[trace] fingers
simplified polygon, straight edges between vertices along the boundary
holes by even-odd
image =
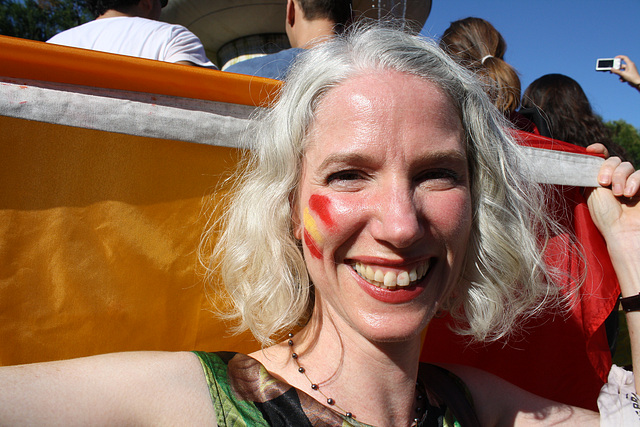
[[[620,80],[621,82],[625,82],[629,80],[631,72],[627,70],[627,66],[623,63],[620,68],[621,69],[611,69],[610,72],[619,76],[620,76]]]
[[[640,181],[640,174],[636,173],[630,162],[622,162],[616,169],[613,174],[611,188],[614,195],[617,196],[633,197],[637,192]]]
[[[640,171],[634,171],[626,180],[623,195],[628,198],[635,197],[638,193],[640,189]]]
[[[622,59],[621,70],[625,70],[634,71],[636,68],[635,64],[628,56],[624,55],[617,55],[616,58]]]
[[[640,89],[639,84],[640,86],[640,76],[637,69],[635,64],[628,56],[624,55],[615,56],[623,61],[619,69],[611,69],[610,72],[619,76],[621,82],[626,82]]]
[[[609,153],[607,147],[600,143],[595,143],[586,147],[586,150],[588,153],[602,155],[605,159],[609,157]]]
[[[612,185],[612,179],[615,169],[623,162],[617,157],[610,157],[604,162],[600,169],[598,176],[598,182],[601,186],[606,187]]]
[[[617,196],[633,197],[637,194],[640,187],[640,172],[635,170],[632,164],[628,162],[623,162],[617,157],[610,157],[603,163],[598,176],[598,182],[604,187],[610,186],[613,194]]]

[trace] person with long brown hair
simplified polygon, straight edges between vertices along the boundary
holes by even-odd
[[[584,91],[577,81],[563,74],[547,74],[533,81],[525,90],[522,101],[523,112],[535,122],[542,136],[549,137],[585,147],[597,143],[603,144],[608,150],[610,154],[623,158],[627,157],[624,149],[613,142],[610,133],[599,116],[594,111]]]

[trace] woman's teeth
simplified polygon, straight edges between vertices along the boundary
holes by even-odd
[[[375,286],[388,289],[395,289],[398,287],[407,287],[422,279],[430,269],[431,259],[416,266],[411,271],[404,271],[399,273],[388,271],[385,274],[383,271],[372,266],[357,262],[352,265],[353,269],[364,279]]]

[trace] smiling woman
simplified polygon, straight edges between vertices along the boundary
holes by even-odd
[[[250,134],[256,135],[222,222],[212,230],[223,230],[211,262],[212,274],[219,275],[234,306],[238,329],[250,329],[266,348],[248,355],[233,353],[133,353],[0,370],[0,424],[48,422],[75,423],[311,426],[439,426],[597,424],[599,414],[540,398],[482,371],[455,365],[438,366],[419,363],[422,332],[438,312],[449,311],[459,320],[459,331],[484,341],[509,334],[523,318],[559,301],[553,283],[558,274],[547,267],[541,255],[550,235],[563,230],[545,214],[543,191],[523,171],[521,152],[479,83],[430,41],[389,28],[356,28],[302,54],[283,87],[279,100]],[[636,205],[640,173],[613,157],[605,161],[598,178],[603,187],[592,191],[589,200],[592,217],[605,239],[620,282],[634,349],[638,347],[640,284],[640,206]],[[632,403],[633,380],[615,370],[627,389],[611,383],[609,396],[623,401],[604,404],[605,420],[621,403],[637,419]]]
[[[281,99],[254,134],[258,135],[247,171],[243,169],[240,187],[226,219],[226,229],[218,246],[217,265],[239,310],[232,314],[263,343],[299,324],[313,309],[314,299],[305,264],[314,258],[344,265],[359,263],[383,280],[402,273],[385,268],[387,263],[432,265],[434,272],[453,267],[440,291],[427,318],[440,309],[449,310],[461,320],[461,330],[482,340],[507,335],[526,310],[555,300],[552,275],[542,259],[537,232],[560,234],[545,213],[542,189],[521,174],[521,154],[515,142],[502,131],[506,124],[474,79],[428,41],[390,30],[367,31],[351,45],[340,39],[305,54],[282,92]],[[353,233],[391,227],[416,242],[384,241],[385,237],[370,237],[390,246],[413,246],[390,257],[371,247],[368,257],[386,259],[385,263],[369,263],[356,259],[341,259],[327,253],[326,240],[337,235],[324,220],[330,211],[333,222],[344,226],[361,218],[353,227]],[[454,229],[446,239],[435,220],[449,217]],[[382,293],[380,286],[371,292],[396,298],[408,289]],[[448,197],[464,194],[457,209]],[[405,148],[389,143],[406,141],[411,145]],[[375,48],[385,36],[385,50]],[[295,200],[297,212],[291,210],[291,200]],[[306,259],[299,249],[299,242],[307,253]],[[436,240],[446,251],[434,248]],[[325,203],[311,203],[319,197]],[[524,284],[515,290],[512,283]],[[265,223],[264,214],[273,219]]]
[[[304,54],[293,69],[277,103],[256,129],[252,155],[240,175],[238,189],[231,201],[213,263],[237,309],[230,315],[267,345],[287,331],[299,330],[290,340],[250,355],[271,373],[301,391],[313,384],[312,398],[340,406],[345,419],[384,425],[407,425],[414,415],[414,401],[421,333],[437,312],[447,310],[459,320],[459,331],[485,341],[510,334],[523,319],[561,301],[553,284],[562,274],[547,267],[542,257],[545,239],[562,234],[561,227],[547,216],[542,188],[523,176],[520,149],[506,132],[505,120],[485,95],[481,85],[430,42],[389,29],[373,29],[334,39]],[[515,417],[511,399],[550,409],[550,414],[592,417],[585,411],[569,409],[510,389],[498,417]],[[481,377],[481,390],[489,383],[504,391],[491,379]],[[474,384],[479,376],[464,374],[464,380]],[[482,424],[496,415],[479,413]],[[429,383],[429,393],[439,394]],[[626,165],[625,179],[632,173]]]
[[[550,235],[562,235],[564,230],[547,215],[542,188],[524,175],[520,149],[506,131],[507,125],[475,79],[428,41],[393,30],[376,28],[352,33],[304,53],[292,70],[276,105],[261,121],[251,156],[239,174],[238,186],[227,211],[212,266],[220,276],[237,309],[228,315],[269,347],[250,355],[252,360],[295,391],[307,416],[320,409],[304,400],[311,382],[310,398],[340,410],[326,412],[330,426],[358,421],[379,425],[430,425],[421,411],[415,414],[416,381],[430,394],[443,396],[442,388],[422,374],[418,362],[422,331],[439,311],[448,311],[458,319],[458,331],[486,341],[509,335],[525,318],[562,302],[553,283],[562,275],[545,264],[542,249]],[[448,400],[446,405],[429,405],[431,415],[451,422],[452,416],[481,424],[539,417],[546,423],[555,418],[593,419],[594,414],[540,399],[485,375],[452,368],[467,382],[478,408],[476,415]],[[632,183],[629,194],[635,194],[638,175],[628,165],[620,166],[619,177]],[[502,397],[485,409],[484,387],[490,387]],[[234,358],[208,363],[209,367],[231,366],[241,362]],[[524,410],[524,405],[546,411],[544,417]],[[271,345],[291,330],[289,340]],[[464,387],[453,394],[464,396]],[[228,398],[217,394],[215,402]]]

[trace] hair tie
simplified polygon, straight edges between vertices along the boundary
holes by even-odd
[[[481,61],[482,64],[484,64],[487,59],[493,57],[493,55],[487,55],[483,57]]]

